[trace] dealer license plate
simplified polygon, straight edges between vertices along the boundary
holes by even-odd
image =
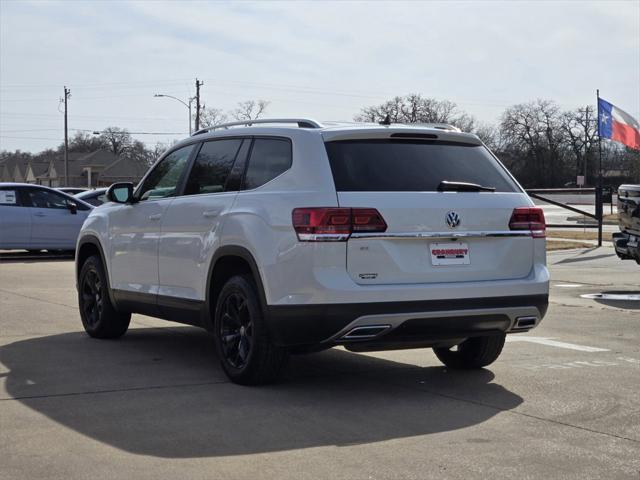
[[[445,243],[431,243],[429,247],[431,256],[431,263],[435,266],[462,265],[466,265],[470,264],[470,258],[468,244],[463,242],[449,242]]]

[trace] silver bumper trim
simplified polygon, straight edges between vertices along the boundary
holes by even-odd
[[[511,322],[507,333],[523,330],[517,328],[517,319],[523,317],[536,318],[535,324],[529,328],[533,328],[539,324],[541,320],[541,315],[538,309],[533,306],[525,306],[523,307],[493,308],[487,309],[474,309],[418,312],[391,314],[367,315],[357,318],[336,334],[324,341],[327,342],[334,342],[343,340],[342,337],[355,328],[376,325],[387,325],[391,326],[380,333],[386,333],[391,331],[407,321],[413,319],[444,318],[449,317],[476,316],[498,314],[507,315]]]

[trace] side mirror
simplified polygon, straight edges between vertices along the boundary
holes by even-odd
[[[129,182],[124,182],[120,183],[116,183],[111,185],[107,191],[106,196],[108,200],[112,202],[125,204],[126,203],[133,203],[133,184]]]
[[[78,209],[78,205],[75,203],[70,202],[66,205],[69,210],[71,214],[77,214]]]

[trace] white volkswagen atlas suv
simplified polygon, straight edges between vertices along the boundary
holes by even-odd
[[[549,279],[545,256],[545,219],[518,183],[478,137],[445,125],[322,124],[309,119],[273,119],[221,125],[200,131],[171,147],[152,167],[135,189],[129,182],[110,186],[107,203],[91,212],[82,228],[77,245],[76,268],[80,315],[86,332],[94,338],[117,338],[126,332],[133,312],[206,328],[213,334],[223,369],[233,382],[260,385],[276,379],[290,353],[306,353],[338,346],[357,352],[430,347],[448,368],[484,368],[500,355],[507,333],[527,331],[537,326],[547,311]]]

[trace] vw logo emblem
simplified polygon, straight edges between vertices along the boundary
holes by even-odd
[[[446,214],[446,215],[445,219],[447,224],[450,228],[455,228],[459,226],[461,221],[459,216],[456,212],[452,211],[451,211]]]

